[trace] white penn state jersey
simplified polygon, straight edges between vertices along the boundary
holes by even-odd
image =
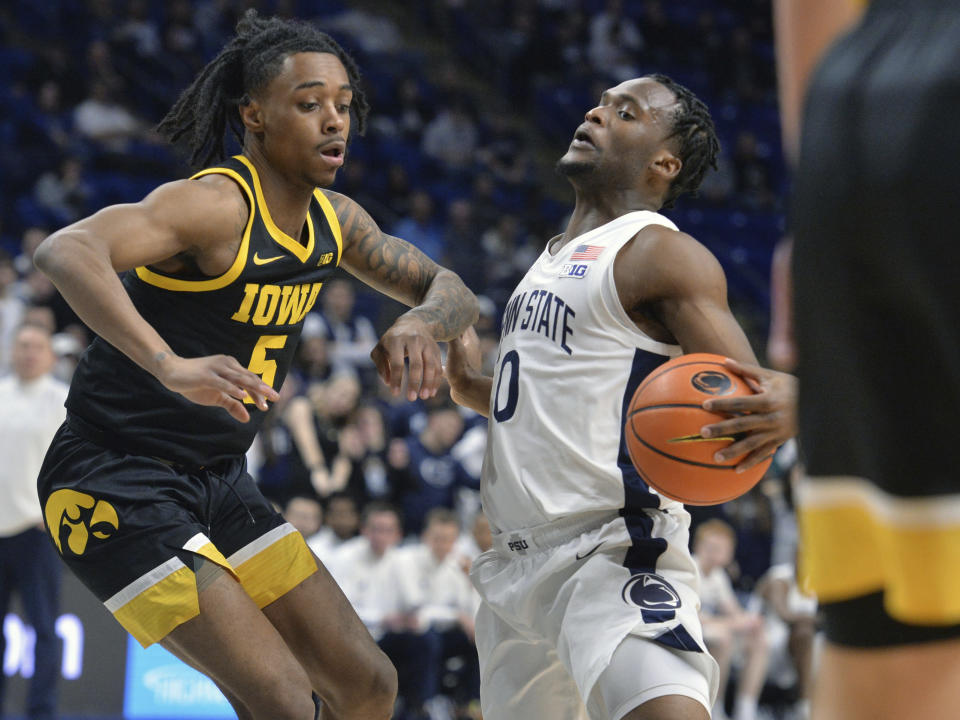
[[[484,509],[495,529],[502,531],[533,527],[575,514],[626,509],[683,507],[651,490],[632,467],[624,442],[623,416],[636,387],[654,368],[682,352],[679,346],[657,342],[639,330],[630,319],[619,300],[613,276],[614,261],[620,248],[649,223],[678,229],[668,218],[650,211],[637,210],[571,240],[554,255],[546,248],[514,291],[504,311],[499,357],[493,383],[488,442],[484,463],[481,490]]]

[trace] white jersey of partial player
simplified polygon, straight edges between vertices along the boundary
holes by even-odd
[[[491,400],[489,439],[483,466],[482,503],[495,530],[506,531],[542,525],[564,517],[587,512],[680,506],[648,488],[630,463],[623,440],[623,418],[631,396],[644,377],[657,366],[682,352],[679,346],[657,342],[639,330],[629,318],[618,297],[613,274],[614,260],[622,246],[650,223],[678,229],[668,218],[650,211],[636,211],[620,217],[573,239],[553,255],[549,244],[514,291],[506,307]]]

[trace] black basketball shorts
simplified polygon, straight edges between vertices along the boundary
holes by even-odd
[[[802,539],[800,564],[805,579],[825,606],[829,639],[851,645],[892,645],[960,636],[960,481],[953,461],[957,444],[952,432],[960,400],[960,245],[957,241],[957,204],[960,182],[955,166],[960,154],[960,15],[954,0],[872,0],[862,23],[830,49],[811,82],[806,104],[801,154],[796,175],[793,271],[798,358],[800,443],[806,477],[797,490]]]
[[[258,490],[241,457],[214,468],[188,469],[154,458],[126,454],[103,447],[79,435],[67,420],[54,438],[38,478],[38,491],[47,530],[63,559],[80,580],[93,591],[126,630],[145,647],[162,639],[173,629],[200,613],[195,570],[203,560],[214,562],[232,575],[261,609],[289,591],[318,569],[300,533],[283,520]]]

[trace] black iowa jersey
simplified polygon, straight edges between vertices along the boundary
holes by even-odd
[[[319,189],[315,191],[306,220],[306,244],[298,242],[278,229],[270,216],[254,166],[244,156],[236,156],[217,166],[201,171],[194,178],[215,173],[230,176],[243,190],[251,210],[235,262],[219,277],[196,279],[142,267],[125,274],[124,285],[138,311],[182,358],[218,354],[231,355],[273,387],[279,389],[291,364],[305,317],[315,303],[324,280],[338,267],[342,251],[341,231],[333,208]],[[172,391],[108,343],[98,337],[85,352],[74,375],[66,405],[71,414],[109,435],[112,445],[133,454],[153,456],[182,464],[208,466],[246,452],[265,415],[249,401],[250,423],[239,423],[222,408],[201,406]]]

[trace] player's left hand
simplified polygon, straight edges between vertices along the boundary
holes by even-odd
[[[715,459],[720,462],[743,456],[737,467],[738,471],[746,470],[771,456],[782,443],[796,434],[796,413],[797,379],[792,375],[750,364],[741,363],[728,357],[724,364],[727,369],[742,377],[756,394],[742,397],[717,397],[704,401],[703,406],[706,411],[737,416],[702,427],[701,432],[702,437],[713,437],[744,434],[739,439],[716,453]]]
[[[408,360],[407,394],[408,400],[425,399],[435,396],[443,375],[440,349],[425,323],[413,315],[407,314],[401,316],[384,334],[371,353],[371,357],[381,378],[391,389],[393,395],[399,396],[404,379],[405,361]]]

